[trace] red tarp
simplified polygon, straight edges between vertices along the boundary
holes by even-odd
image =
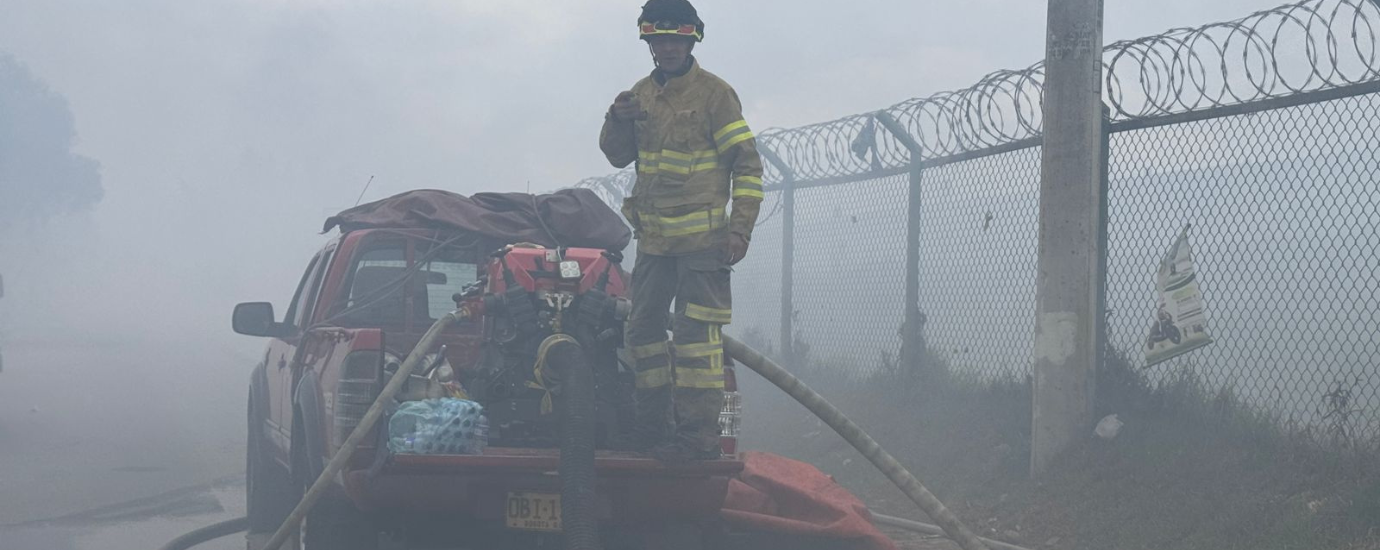
[[[740,455],[746,466],[737,479],[731,479],[722,515],[729,524],[744,530],[773,532],[815,537],[820,536],[840,539],[840,550],[897,550],[895,544],[872,525],[870,512],[862,502],[814,466],[769,453],[746,452]]]

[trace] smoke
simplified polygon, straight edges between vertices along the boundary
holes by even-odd
[[[89,210],[103,198],[99,163],[73,152],[77,137],[73,115],[65,99],[50,89],[12,56],[0,52],[0,235],[17,225],[43,222],[57,215]]]

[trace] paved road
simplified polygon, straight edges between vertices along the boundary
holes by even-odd
[[[139,345],[128,343],[95,343],[74,339],[66,341],[12,341],[5,343],[5,370],[0,375],[0,526],[53,518],[201,484],[242,472],[245,389],[253,359],[245,354],[183,345]]]
[[[0,539],[5,550],[154,550],[177,536],[194,529],[243,515],[244,511],[243,483],[239,479],[207,487],[178,491],[171,494],[122,505],[109,506],[56,520],[0,527]],[[195,550],[245,550],[244,535],[235,534],[197,546]]]
[[[53,521],[0,528],[0,536],[5,550],[152,550],[185,532],[244,514],[244,487],[241,479],[233,479],[207,487],[185,490],[128,504],[112,506]],[[930,536],[923,536],[901,530],[882,528],[897,542],[898,550],[959,550],[958,545]],[[246,544],[242,534],[234,534],[197,546],[195,550],[243,550]]]

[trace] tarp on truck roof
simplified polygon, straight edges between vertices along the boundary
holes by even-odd
[[[561,189],[550,194],[504,193],[479,193],[469,196],[438,190],[415,190],[351,208],[327,219],[323,232],[339,227],[344,232],[369,228],[409,228],[459,230],[478,234],[502,243],[530,242],[548,247],[564,246],[622,251],[631,241],[631,231],[620,216],[589,189]]]

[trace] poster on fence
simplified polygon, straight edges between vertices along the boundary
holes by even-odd
[[[1205,346],[1213,342],[1206,329],[1205,304],[1197,282],[1188,236],[1189,226],[1185,225],[1166,255],[1161,259],[1157,275],[1156,311],[1154,311],[1146,344],[1145,366],[1149,367]]]

